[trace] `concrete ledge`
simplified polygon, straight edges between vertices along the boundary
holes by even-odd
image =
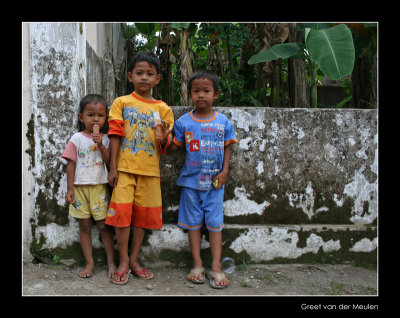
[[[300,225],[226,225],[223,231],[223,256],[229,256],[237,260],[244,260],[257,263],[303,263],[333,263],[354,262],[358,264],[372,264],[376,262],[376,251],[377,247],[376,228],[353,225],[314,225],[302,224]],[[167,224],[161,230],[155,231],[148,235],[142,249],[143,256],[150,260],[158,259],[173,262],[191,262],[190,250],[186,231],[175,225]],[[208,232],[204,230],[202,238],[202,253],[205,259],[211,262],[208,238]]]

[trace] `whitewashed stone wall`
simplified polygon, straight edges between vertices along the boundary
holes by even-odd
[[[234,125],[239,141],[233,148],[229,180],[226,186],[224,204],[225,223],[223,253],[235,257],[245,257],[252,262],[289,261],[319,261],[323,255],[334,255],[341,261],[363,258],[372,262],[376,259],[378,240],[377,235],[378,207],[378,142],[376,110],[293,109],[248,107],[220,108],[215,109],[227,115]],[[41,252],[49,254],[71,255],[70,251],[79,241],[78,224],[69,214],[64,199],[66,188],[65,163],[60,156],[69,138],[76,130],[78,103],[86,93],[99,93],[107,96],[111,103],[115,94],[112,80],[116,77],[114,70],[120,70],[121,54],[113,54],[112,48],[99,50],[98,43],[108,43],[96,37],[94,48],[88,41],[87,30],[93,30],[93,24],[88,29],[86,23],[30,23],[24,25],[24,87],[23,124],[25,137],[23,141],[24,179],[23,211],[24,257],[29,259]],[[180,189],[175,185],[183,160],[183,153],[179,151],[165,155],[161,160],[164,229],[147,233],[141,256],[150,259],[165,259],[171,261],[190,256],[186,232],[176,226]],[[97,230],[94,226],[92,235],[95,249],[102,249]],[[175,119],[191,109],[188,107],[173,107]],[[202,247],[208,249],[207,233],[204,233]],[[114,32],[111,43],[120,43]],[[104,56],[97,56],[98,52],[109,52]]]

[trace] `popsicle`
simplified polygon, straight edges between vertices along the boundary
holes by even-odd
[[[93,124],[93,134],[98,134],[99,132],[99,124]],[[97,150],[98,144],[96,143],[95,142],[96,148],[95,150]]]
[[[162,122],[161,123],[161,118],[158,112],[157,111],[153,113],[155,123],[156,133],[156,138],[159,140],[161,140],[162,136],[161,130],[161,126]]]

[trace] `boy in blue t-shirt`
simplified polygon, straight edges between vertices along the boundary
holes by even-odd
[[[195,105],[195,109],[181,116],[174,125],[174,137],[170,147],[173,151],[179,147],[186,147],[186,158],[176,185],[182,186],[178,218],[178,226],[189,230],[188,235],[193,261],[193,268],[187,277],[191,281],[195,283],[204,283],[204,270],[200,256],[201,242],[201,228],[204,220],[209,233],[209,238],[212,257],[212,268],[208,275],[211,287],[216,288],[225,288],[231,283],[222,271],[221,266],[223,215],[223,204],[224,186],[228,176],[231,153],[230,144],[238,142],[232,125],[226,116],[213,110],[212,105],[213,101],[218,98],[220,94],[218,77],[212,71],[198,71],[189,78],[188,87],[191,99]]]

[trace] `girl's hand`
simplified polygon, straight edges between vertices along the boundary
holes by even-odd
[[[68,190],[66,194],[65,199],[67,204],[70,204],[74,202],[74,190],[72,189],[73,190]]]
[[[97,144],[97,145],[99,149],[101,145],[102,147],[102,137],[101,133],[92,133],[92,136],[93,142]]]

